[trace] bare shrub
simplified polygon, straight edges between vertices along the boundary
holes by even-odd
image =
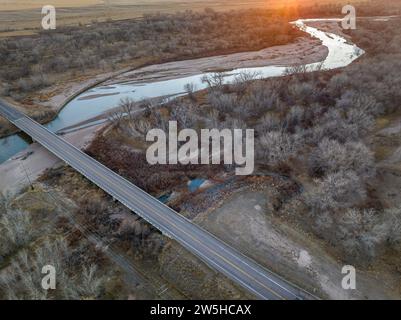
[[[35,234],[31,219],[29,214],[19,211],[7,211],[0,217],[0,255],[4,256],[10,253],[17,248],[25,245],[30,242],[34,235]]]
[[[350,82],[350,78],[345,74],[341,74],[343,73],[335,75],[330,79],[328,86],[328,90],[333,94],[336,96],[337,96],[346,89]]]
[[[239,129],[246,130],[248,127],[246,123],[246,122],[239,118],[236,118],[226,117],[226,120],[218,126],[220,129],[224,129],[227,128],[232,130],[237,129]]]
[[[298,65],[287,67],[284,71],[283,75],[286,76],[292,76],[301,80],[306,80],[308,76],[309,71],[307,67],[308,66],[301,64],[303,65]]]
[[[10,299],[26,299],[30,300],[47,299],[94,299],[99,297],[106,280],[98,271],[96,265],[83,266],[81,272],[75,273],[69,269],[69,262],[74,252],[68,245],[65,239],[60,238],[54,239],[47,238],[32,254],[26,249],[22,250],[12,262],[7,272],[3,274],[0,280],[0,284],[5,290],[6,297]],[[50,265],[54,267],[56,271],[56,290],[49,291],[42,289],[41,282],[43,277],[42,270],[42,266]]]
[[[354,90],[348,90],[344,92],[339,100],[337,100],[336,107],[343,109],[346,111],[350,109],[355,109],[365,113],[367,115],[372,115],[376,116],[382,114],[384,110],[382,105],[372,96],[367,93],[358,92]]]
[[[323,175],[330,174],[342,171],[346,171],[353,170],[360,178],[365,179],[370,178],[375,174],[373,153],[361,142],[349,142],[342,144],[335,140],[332,140],[325,138],[312,152],[309,158],[309,165],[310,169],[313,174]]]
[[[194,93],[195,93],[196,89],[196,85],[193,83],[188,83],[184,85],[184,89],[187,94],[191,100],[195,102],[196,101],[196,97]]]
[[[40,285],[41,281],[41,275],[39,269],[32,273],[29,256],[27,250],[22,250],[15,259],[14,258],[9,268],[9,272],[3,273],[0,277],[0,285],[3,289],[4,298],[12,300],[20,299],[39,300],[46,300],[48,292],[42,289]]]
[[[337,222],[335,230],[335,239],[341,239],[341,246],[345,252],[348,258],[358,262],[360,264],[365,264],[370,262],[384,251],[390,230],[390,225],[383,223],[383,221],[380,213],[372,209],[359,209],[351,208],[341,215]]]
[[[256,80],[257,79],[261,77],[260,73],[256,72],[242,72],[237,75],[236,75],[232,84],[232,87],[235,92],[241,95],[245,93],[248,87],[251,85],[252,81]]]
[[[358,129],[361,136],[366,134],[371,131],[374,127],[375,123],[374,117],[372,116],[364,110],[362,109],[353,108],[349,110],[348,109],[346,116],[347,116],[347,120],[350,124],[355,125]]]
[[[82,300],[95,299],[99,298],[104,289],[104,285],[106,281],[105,277],[99,275],[99,271],[97,265],[92,264],[88,266],[82,266],[81,272],[75,281],[71,281],[65,284],[63,291],[62,296],[67,299],[78,300]]]
[[[118,107],[121,108],[121,109],[125,116],[127,116],[130,121],[134,121],[134,112],[136,109],[137,105],[133,99],[127,97],[120,100],[119,105]]]
[[[11,84],[10,95],[22,99],[27,96],[27,92],[51,84],[45,80],[29,78],[40,73],[58,78],[70,69],[73,74],[80,74],[99,68],[108,71],[120,68],[133,60],[151,56],[158,61],[216,54],[222,54],[234,51],[257,50],[264,47],[286,44],[302,34],[289,25],[287,18],[274,16],[269,12],[257,10],[242,10],[238,11],[216,13],[188,11],[174,14],[153,15],[146,18],[120,21],[95,22],[89,26],[69,27],[59,26],[56,33],[42,33],[33,36],[13,37],[0,41],[0,80]]]
[[[192,111],[190,106],[178,105],[179,106],[174,106],[171,110],[170,120],[176,120],[180,128],[190,128],[194,125],[195,121],[194,114],[196,114]]]
[[[301,105],[310,103],[311,102],[313,98],[315,93],[315,89],[313,85],[311,83],[305,82],[294,82],[289,85],[288,90],[289,93],[291,98],[293,99],[294,103],[301,104]]]
[[[290,131],[291,132],[296,132],[300,130],[304,123],[306,115],[305,112],[304,108],[299,106],[293,106],[288,112],[286,116],[285,123],[286,130]]]
[[[222,91],[223,86],[225,82],[224,79],[226,75],[224,72],[214,72],[216,73],[207,74],[202,77],[202,82],[207,84],[208,88],[212,91]]]
[[[221,122],[220,121],[220,112],[215,109],[211,109],[207,114],[207,122],[206,127],[210,129],[217,128],[218,128]]]
[[[8,273],[0,279],[0,283],[6,288],[6,295],[10,298],[27,299],[31,300],[46,299],[48,298],[48,291],[42,289],[41,282],[43,276],[41,272],[43,266],[48,265],[53,265],[58,272],[57,277],[60,286],[62,286],[63,279],[64,279],[62,270],[64,255],[65,251],[59,248],[65,248],[64,241],[59,239],[55,241],[45,241],[42,246],[37,249],[33,255],[29,253],[27,249],[22,250],[15,259],[13,259]]]
[[[273,131],[279,131],[284,130],[284,125],[283,121],[273,114],[267,113],[260,120],[257,127],[258,131],[261,133]]]
[[[400,229],[401,223],[400,208],[393,208],[382,211],[371,209],[350,208],[342,212],[338,213],[332,212],[331,215],[335,223],[325,229],[324,237],[331,242],[344,251],[348,260],[365,265],[370,263],[376,258],[385,252],[386,248],[392,248],[398,251],[401,250],[400,243]]]
[[[250,85],[245,96],[242,98],[241,102],[247,110],[253,114],[257,114],[271,110],[275,109],[279,109],[279,93],[277,87],[271,82],[255,82]]]
[[[366,190],[364,185],[355,172],[349,171],[340,171],[342,172],[333,173],[328,175],[323,179],[316,181],[315,187],[304,195],[304,199],[306,203],[311,209],[314,214],[328,210],[332,210],[348,208],[359,203],[360,203],[366,199]]]
[[[137,132],[144,138],[145,138],[147,134],[152,128],[152,126],[150,122],[146,119],[145,119],[142,118],[135,121],[134,120],[134,125],[136,132]]]
[[[107,117],[108,119],[114,126],[118,127],[120,126],[122,121],[124,118],[124,112],[120,109],[116,109],[107,113]]]
[[[236,106],[238,103],[237,97],[233,94],[228,94],[222,93],[218,91],[214,91],[208,94],[208,101],[212,107],[216,108],[219,111],[223,113],[228,113],[234,110]]]
[[[342,117],[341,113],[337,110],[330,110],[317,119],[316,117],[315,123],[316,124],[306,131],[304,136],[307,142],[311,144],[317,144],[325,138],[328,138],[333,140],[337,140],[342,143],[349,141],[357,141],[359,138],[359,128],[355,124],[351,124]]]
[[[389,243],[394,247],[395,247],[399,250],[401,250],[401,207],[393,207],[395,208],[391,208],[384,210],[384,217],[386,218],[382,219],[391,226],[388,238]]]
[[[298,150],[299,146],[298,141],[298,137],[284,132],[278,131],[265,132],[259,139],[260,151],[260,158],[267,163],[272,165],[276,165],[287,160],[291,157],[295,156]]]

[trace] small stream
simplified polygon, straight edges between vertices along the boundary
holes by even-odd
[[[128,82],[106,86],[102,85],[91,89],[81,94],[71,101],[63,108],[55,119],[47,124],[46,127],[54,132],[59,130],[82,122],[103,114],[104,112],[117,106],[122,98],[130,98],[136,100],[166,96],[177,96],[184,95],[184,86],[188,83],[194,83],[198,91],[199,90],[206,88],[206,84],[202,82],[202,78],[210,73],[205,73],[190,76],[182,77],[178,74],[176,79],[160,80],[152,82],[145,82],[136,81]],[[355,45],[347,43],[346,39],[335,34],[327,33],[306,25],[308,22],[319,21],[340,21],[340,19],[306,19],[293,22],[299,29],[322,41],[322,44],[328,48],[328,57],[322,62],[305,65],[309,70],[313,70],[321,65],[325,69],[332,69],[345,67],[364,54],[364,51]],[[0,139],[0,163],[2,163],[27,147],[32,141],[22,134],[16,134],[14,135]],[[233,81],[237,75],[243,72],[252,73],[256,73],[262,78],[277,77],[282,75],[288,66],[267,66],[263,67],[244,68],[236,69],[226,73],[225,82],[229,83]]]

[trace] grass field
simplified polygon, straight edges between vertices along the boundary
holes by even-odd
[[[177,11],[192,10],[202,10],[208,7],[218,11],[225,10],[251,8],[275,8],[288,5],[301,4],[315,4],[316,0],[272,0],[268,1],[264,0],[224,0],[217,1],[209,0],[54,0],[50,1],[46,0],[0,0],[0,38],[3,37],[26,35],[34,33],[41,28],[41,7],[46,4],[52,4],[58,9],[57,14],[57,21],[58,25],[69,25],[88,24],[94,21],[118,20],[135,18],[139,18],[145,14],[159,13],[172,13]],[[326,3],[339,2],[339,0],[321,0],[319,4]]]

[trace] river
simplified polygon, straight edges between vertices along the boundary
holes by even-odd
[[[128,98],[136,100],[166,96],[178,96],[184,94],[184,86],[189,83],[193,83],[198,91],[205,88],[206,84],[202,82],[202,78],[210,73],[199,74],[182,77],[177,74],[175,79],[160,80],[145,82],[139,80],[109,85],[100,85],[84,92],[66,104],[55,119],[45,126],[54,132],[93,118],[118,105],[121,99]],[[307,26],[307,22],[322,21],[340,21],[340,19],[300,19],[292,23],[302,30],[321,41],[328,49],[328,54],[324,61],[305,65],[308,70],[314,70],[319,67],[325,70],[345,67],[364,54],[364,51],[353,44],[348,43],[343,37]],[[0,164],[26,148],[32,142],[22,134],[16,134],[0,139]],[[255,74],[262,78],[277,77],[283,75],[288,66],[267,66],[263,67],[241,68],[226,72],[225,83],[232,82],[238,74],[245,72]]]

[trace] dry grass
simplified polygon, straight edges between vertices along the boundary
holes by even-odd
[[[23,10],[40,8],[45,5],[49,5],[49,1],[37,0],[0,0],[0,11],[15,10]],[[105,3],[101,0],[52,0],[50,3],[56,7],[79,7],[95,5]]]
[[[63,10],[57,13],[57,22],[59,26],[85,24],[89,24],[95,21],[101,22],[109,20],[121,20],[137,18],[141,17],[146,14],[161,13],[173,13],[179,11],[191,10],[198,11],[210,7],[217,11],[225,11],[238,9],[257,8],[275,8],[293,4],[294,0],[276,0],[272,1],[258,0],[223,0],[219,1],[205,0],[202,1],[194,0],[187,1],[181,0],[72,0],[54,0],[50,2],[57,8],[63,7]],[[40,29],[41,14],[40,9],[43,4],[50,4],[42,0],[37,1],[31,0],[0,0],[0,38],[36,33]],[[297,2],[301,5],[307,5],[314,4],[315,0],[301,0]],[[337,0],[321,0],[319,4],[339,2],[344,2]]]
[[[277,0],[273,1],[255,0],[250,0],[246,1],[242,0],[224,0],[220,1],[208,0],[191,0],[187,1],[179,0],[52,0],[50,3],[56,7],[71,8],[87,7],[92,6],[101,5],[105,7],[128,6],[133,6],[144,9],[148,8],[152,8],[156,10],[163,10],[175,8],[181,10],[203,8],[207,6],[220,8],[247,7],[259,6],[264,7],[274,7],[286,5],[294,5],[294,0]],[[49,4],[49,1],[39,0],[0,0],[0,11],[37,9]],[[297,2],[301,4],[309,4],[314,2],[311,0],[302,0]],[[326,0],[320,2],[340,2],[333,0]]]

